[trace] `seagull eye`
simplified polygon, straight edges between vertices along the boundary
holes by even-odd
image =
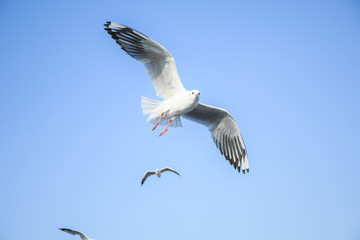
[[[194,92],[191,93],[194,94]]]

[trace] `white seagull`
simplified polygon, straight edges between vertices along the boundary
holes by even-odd
[[[242,137],[234,118],[226,110],[219,108],[199,103],[200,93],[198,90],[189,91],[184,88],[178,74],[174,58],[165,48],[153,40],[141,33],[129,27],[113,22],[107,22],[105,30],[110,34],[127,54],[143,63],[145,67],[158,96],[164,99],[163,101],[154,100],[146,97],[142,97],[142,104],[143,114],[148,115],[147,121],[155,124],[153,131],[160,124],[162,125],[167,123],[167,127],[160,133],[160,136],[166,132],[171,122],[171,127],[182,127],[180,116],[184,117],[201,124],[208,128],[217,147],[234,168],[245,173],[245,170],[249,171],[249,166],[246,148]]]
[[[74,230],[65,228],[59,228],[59,230],[66,232],[73,235],[78,235],[80,236],[82,240],[94,240],[96,239],[91,239],[89,238],[83,233],[79,231]]]
[[[146,180],[149,176],[154,175],[156,174],[159,179],[161,177],[161,173],[165,172],[166,171],[170,171],[180,176],[181,176],[180,174],[169,167],[165,167],[165,168],[158,170],[160,169],[157,169],[153,171],[148,170],[145,174],[141,182],[141,186],[143,185]]]

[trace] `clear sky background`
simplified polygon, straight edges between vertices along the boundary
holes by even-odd
[[[0,147],[0,240],[36,239],[69,240],[79,238],[59,231],[58,226],[77,229],[98,240],[119,239],[316,239],[360,239],[360,156],[359,152],[360,114],[360,1],[350,1],[151,1],[20,1],[0,0],[0,7]],[[166,47],[175,58],[180,76],[185,88],[201,90],[201,102],[227,109],[237,121],[249,152],[250,174],[243,175],[234,170],[216,148],[206,127],[183,119],[183,129],[172,128],[163,137],[157,137],[162,128],[153,132],[140,107],[141,96],[155,98],[155,92],[141,63],[128,56],[103,29],[103,24],[110,20],[133,27]],[[146,170],[170,166],[182,174],[182,178],[169,173],[160,178],[152,177],[140,188],[140,182]]]

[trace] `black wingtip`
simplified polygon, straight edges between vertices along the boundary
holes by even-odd
[[[249,173],[249,169],[246,169],[247,173]]]

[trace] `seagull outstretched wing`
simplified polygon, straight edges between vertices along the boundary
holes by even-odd
[[[78,235],[80,236],[82,240],[92,240],[89,238],[83,233],[79,231],[65,228],[59,228],[59,230],[66,232],[73,235]]]
[[[107,22],[105,30],[110,34],[127,54],[143,63],[155,89],[158,96],[165,99],[170,97],[181,91],[185,91],[178,74],[174,58],[173,57],[168,50],[153,40],[141,33],[127,26],[112,22]]]
[[[181,176],[179,173],[169,167],[166,167],[160,170],[161,172],[161,173],[166,171],[170,171],[180,176]]]
[[[141,186],[142,186],[148,177],[155,174],[155,171],[147,171],[144,176],[141,182]]]
[[[220,151],[230,163],[236,169],[240,172],[241,169],[244,173],[249,171],[249,164],[245,144],[242,137],[238,127],[233,117],[226,110],[199,103],[195,109],[188,113],[182,116],[188,119],[199,123],[206,126],[211,133],[214,141],[217,147]]]

